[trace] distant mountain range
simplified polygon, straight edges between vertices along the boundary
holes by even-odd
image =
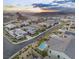
[[[40,13],[35,13],[31,15],[36,16],[51,16],[62,15],[67,15],[71,14],[75,15],[75,13],[71,12],[67,13],[69,12],[42,12]]]

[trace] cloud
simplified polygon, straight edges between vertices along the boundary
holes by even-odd
[[[45,7],[43,8],[48,7],[64,7],[71,8],[75,8],[75,2],[74,4],[73,0],[53,0],[52,2],[47,4],[41,3],[37,3],[33,4],[34,7],[38,7],[42,8]]]
[[[67,2],[68,3],[60,4],[59,5],[60,7],[64,7],[71,8],[75,8],[75,3]]]
[[[63,11],[67,11],[74,12],[75,6],[75,1],[73,0],[53,0],[53,1],[47,4],[43,3],[39,3],[33,4],[34,7],[38,7],[42,9],[47,9],[52,10],[53,9]]]

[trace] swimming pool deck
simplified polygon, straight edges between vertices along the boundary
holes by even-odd
[[[43,44],[42,42],[38,48],[43,51],[46,47],[47,49],[47,45],[46,42],[43,42]]]

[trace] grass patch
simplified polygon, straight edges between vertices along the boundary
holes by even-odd
[[[41,38],[43,39],[39,40],[38,46],[42,43],[46,41],[48,39],[46,38]]]
[[[32,37],[37,35],[41,32],[37,30],[33,35],[30,36]]]
[[[48,56],[48,52],[44,50],[45,51],[42,51],[37,48],[38,49],[33,49],[42,56],[44,56],[42,57]]]
[[[16,55],[16,56],[11,59],[19,59],[19,55]]]

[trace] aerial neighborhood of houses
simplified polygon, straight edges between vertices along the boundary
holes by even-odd
[[[74,35],[75,28],[74,17],[69,15],[63,16],[55,16],[51,17],[53,16],[47,17],[41,17],[37,16],[39,17],[31,16],[27,17],[23,17],[20,13],[15,13],[19,16],[16,19],[11,21],[4,24],[4,35],[8,40],[10,42],[13,44],[19,44],[27,41],[28,42],[30,40],[37,40],[31,44],[30,44],[19,51],[11,57],[9,58],[12,59],[27,59],[25,58],[30,59],[34,58],[37,59],[53,59],[51,58],[56,59],[71,59],[70,57],[63,53],[62,52],[63,51],[65,51],[65,49],[69,43],[72,38],[73,38],[75,34]],[[60,51],[60,52],[56,52],[59,51]]]
[[[24,40],[29,40],[29,39],[38,35],[47,29],[51,28],[52,26],[55,25],[55,23],[59,23],[56,21],[55,20],[46,20],[46,19],[44,19],[43,17],[41,17],[39,19],[36,18],[35,19],[33,19],[34,17],[33,18],[29,18],[29,19],[26,18],[25,20],[24,19],[22,19],[22,17],[20,17],[13,21],[12,21],[4,25],[4,28],[7,38],[12,38],[12,40],[10,39],[10,41],[17,43],[20,41],[20,42]],[[20,19],[19,18],[20,18]],[[19,20],[18,19],[19,19]],[[36,19],[36,20],[35,20]],[[40,19],[40,20],[39,19]]]

